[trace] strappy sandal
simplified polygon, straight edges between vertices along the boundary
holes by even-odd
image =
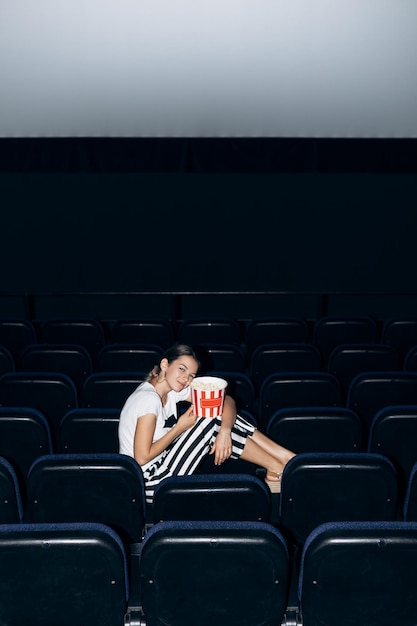
[[[265,478],[265,481],[271,492],[272,493],[280,493],[281,491],[281,486],[282,472],[276,474],[277,478],[272,480],[267,480],[269,479]]]

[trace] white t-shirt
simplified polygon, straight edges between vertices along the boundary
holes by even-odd
[[[177,417],[177,402],[190,399],[190,388],[186,387],[181,392],[170,391],[167,396],[167,403],[163,405],[160,397],[151,383],[143,381],[127,399],[121,411],[118,430],[119,442],[119,453],[134,457],[134,438],[136,429],[137,421],[141,416],[148,414],[154,414],[156,417],[156,423],[153,441],[160,439],[165,433],[169,431],[172,425],[166,425],[166,421],[171,416]],[[153,464],[165,454],[165,450],[162,454],[153,459],[147,464],[142,467],[144,469]]]

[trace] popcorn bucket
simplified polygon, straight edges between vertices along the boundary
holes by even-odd
[[[195,414],[199,417],[208,418],[219,417],[222,415],[224,400],[226,393],[227,381],[221,378],[210,376],[202,376],[194,379],[191,384],[192,400]]]

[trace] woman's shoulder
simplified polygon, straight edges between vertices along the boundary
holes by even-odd
[[[143,408],[150,408],[157,407],[161,404],[161,400],[155,389],[151,383],[144,381],[130,394],[126,401],[125,407],[137,407],[140,405],[145,407]]]

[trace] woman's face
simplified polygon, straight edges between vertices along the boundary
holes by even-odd
[[[165,366],[166,380],[172,389],[176,391],[180,391],[186,387],[188,387],[197,374],[198,370],[198,362],[192,357],[187,355],[179,357],[170,363],[165,358],[161,363],[161,368],[164,369],[164,361],[166,361]]]

